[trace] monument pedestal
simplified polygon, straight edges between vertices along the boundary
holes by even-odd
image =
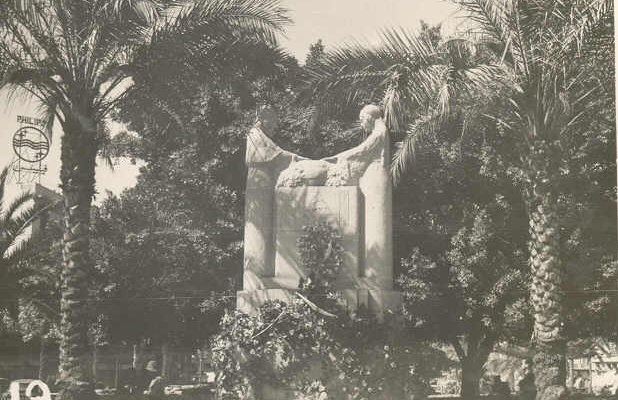
[[[402,298],[401,292],[391,290],[371,289],[359,289],[342,289],[338,292],[342,294],[343,305],[349,312],[353,312],[362,307],[381,319],[385,312],[397,313],[401,304]],[[258,310],[261,305],[268,301],[276,300],[286,302],[291,302],[295,297],[296,289],[291,289],[278,287],[265,289],[237,292],[237,310],[253,316]]]

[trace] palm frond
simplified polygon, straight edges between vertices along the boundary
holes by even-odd
[[[52,71],[62,76],[66,76],[68,72],[68,66],[65,59],[61,42],[56,39],[58,25],[53,17],[55,13],[52,3],[25,1],[8,1],[3,3],[1,13],[6,14],[5,23],[0,42],[3,46],[2,52],[12,60],[13,66],[19,69],[30,68],[35,64]]]
[[[151,25],[161,17],[164,8],[159,1],[147,0],[108,0],[103,4],[102,9],[108,16],[112,15],[122,20],[126,21],[130,19],[137,18],[143,20],[145,24]]]
[[[395,84],[388,86],[384,93],[382,104],[384,115],[384,119],[388,127],[393,131],[400,132],[404,123],[401,118],[407,114],[406,111],[407,107],[403,104],[401,93]]]
[[[4,87],[6,85],[22,85],[33,82],[36,83],[40,83],[44,82],[45,78],[41,71],[34,69],[10,69],[5,72],[0,83],[0,87]]]
[[[289,24],[290,20],[287,14],[287,10],[281,6],[279,0],[201,0],[189,2],[181,2],[179,7],[175,7],[168,12],[166,22],[156,29],[155,37],[166,37],[173,33],[186,35],[192,32],[203,38],[211,38],[227,36],[239,33],[264,40],[272,44],[276,43],[276,34],[282,31],[285,25]]]
[[[3,264],[12,269],[19,264],[19,262],[27,258],[31,253],[34,244],[33,240],[29,237],[22,237],[18,242],[12,242],[12,246],[6,249],[4,249],[4,253],[0,255]]]
[[[0,89],[7,89],[10,96],[14,97],[25,94],[29,94],[37,98],[43,107],[55,102],[66,101],[66,95],[64,91],[52,77],[53,72],[48,70],[44,67],[40,68],[27,68],[11,67],[6,70],[1,78],[0,85]]]
[[[404,139],[400,146],[395,152],[393,156],[393,160],[391,166],[391,172],[395,184],[398,183],[402,176],[408,169],[415,158],[415,154],[417,149],[418,143],[428,136],[436,135],[441,128],[445,120],[445,116],[428,107],[427,113],[418,117],[414,122],[409,125]]]
[[[59,115],[58,111],[57,100],[53,98],[46,98],[45,101],[38,102],[36,109],[38,115],[41,120],[45,122],[45,127],[44,125],[45,133],[50,141],[50,143],[53,139],[53,128],[54,122]]]
[[[606,26],[613,26],[613,14],[614,12],[613,1],[607,0],[594,0],[590,1],[575,1],[573,7],[569,10],[571,15],[563,23],[566,27],[560,39],[563,44],[562,53],[568,54],[570,50],[575,49],[579,54],[584,47],[590,43],[591,39],[597,38],[600,33],[607,31]]]
[[[33,194],[29,192],[24,192],[19,195],[13,200],[5,207],[0,210],[0,227],[7,226],[14,217],[19,210],[26,207],[27,203],[28,203],[34,200]]]
[[[381,97],[380,91],[385,90],[381,86],[389,76],[387,65],[380,61],[379,56],[374,52],[359,45],[355,45],[347,48],[338,49],[323,56],[321,61],[314,66],[308,68],[304,77],[305,82],[300,94],[300,100],[314,105],[316,109],[330,115],[341,114],[351,106],[357,108],[359,103],[369,102]]]
[[[14,200],[2,214],[0,220],[0,234],[2,246],[0,249],[0,255],[6,255],[7,250],[15,246],[19,241],[24,240],[23,234],[41,214],[56,204],[47,204],[26,206],[28,202],[33,200],[33,195],[29,193],[24,193]]]
[[[427,68],[438,61],[438,53],[429,39],[403,30],[386,30],[382,32],[382,45],[375,47],[365,46],[357,42],[327,53],[316,63],[306,69],[303,88],[300,94],[300,98],[332,115],[340,114],[352,109],[357,109],[360,105],[371,102],[381,102],[385,110],[385,114],[391,130],[401,130],[406,123],[406,114],[425,98],[433,85],[431,75],[426,73]]]
[[[489,34],[493,40],[506,44],[510,37],[511,25],[511,11],[513,7],[513,2],[509,0],[459,0],[455,2],[462,7],[466,16],[476,23],[481,30]]]
[[[0,249],[0,252],[4,254],[11,247],[18,242],[28,227],[30,227],[40,211],[33,208],[29,208],[22,211],[21,213],[10,220],[4,222],[4,226],[2,228],[3,232],[3,249]]]

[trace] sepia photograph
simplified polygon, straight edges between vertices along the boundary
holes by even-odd
[[[617,184],[615,15],[613,0],[0,0],[0,400],[618,400],[618,207]]]

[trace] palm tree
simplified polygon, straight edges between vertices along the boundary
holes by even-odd
[[[341,49],[325,56],[321,65],[309,68],[307,97],[330,107],[333,100],[340,108],[357,102],[377,99],[381,101],[388,124],[395,133],[405,133],[403,144],[395,155],[393,169],[396,178],[405,169],[413,158],[416,141],[425,134],[450,127],[462,119],[456,114],[463,97],[472,93],[488,95],[499,90],[507,95],[509,107],[492,116],[502,127],[518,135],[524,193],[528,208],[529,226],[529,261],[532,277],[530,296],[534,314],[533,343],[535,347],[534,368],[538,399],[557,399],[564,391],[566,369],[562,301],[563,267],[560,262],[558,201],[561,195],[557,185],[572,138],[580,133],[590,105],[604,88],[593,82],[582,68],[582,58],[590,47],[606,46],[605,52],[613,52],[613,2],[602,0],[457,0],[474,27],[459,38],[439,42],[425,33],[417,36],[398,31],[386,31],[382,47],[369,48],[359,45]]]
[[[2,291],[2,297],[0,301],[0,310],[16,315],[19,296],[19,281],[22,276],[17,264],[27,255],[31,242],[30,238],[25,235],[37,215],[37,210],[33,204],[34,198],[33,194],[29,192],[24,192],[8,203],[6,197],[6,186],[10,167],[5,167],[0,173],[0,287]]]
[[[61,150],[61,185],[64,202],[65,222],[61,312],[61,349],[60,378],[66,383],[62,398],[83,400],[92,396],[92,385],[88,382],[87,353],[87,307],[89,260],[89,226],[91,202],[95,188],[94,172],[97,154],[107,139],[106,120],[115,106],[133,90],[135,78],[139,80],[140,66],[153,56],[165,58],[166,54],[156,53],[161,49],[168,49],[173,42],[178,66],[189,69],[193,60],[201,60],[200,68],[213,68],[214,72],[225,73],[231,54],[220,51],[225,43],[233,50],[237,43],[264,42],[274,44],[276,35],[288,21],[285,10],[280,7],[278,0],[198,0],[194,1],[116,0],[7,0],[0,3],[0,72],[3,76],[2,84],[14,93],[24,93],[33,97],[39,102],[49,122],[58,121],[63,131]],[[243,54],[232,54],[237,60]]]

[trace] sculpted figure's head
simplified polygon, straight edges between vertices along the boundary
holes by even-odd
[[[277,130],[279,123],[278,117],[273,107],[269,106],[263,106],[258,110],[257,121],[256,126],[260,128],[265,133],[268,135],[273,133]]]
[[[370,134],[373,130],[376,119],[382,118],[382,111],[380,107],[375,105],[370,104],[363,107],[360,112],[359,117],[361,126],[365,133]]]

